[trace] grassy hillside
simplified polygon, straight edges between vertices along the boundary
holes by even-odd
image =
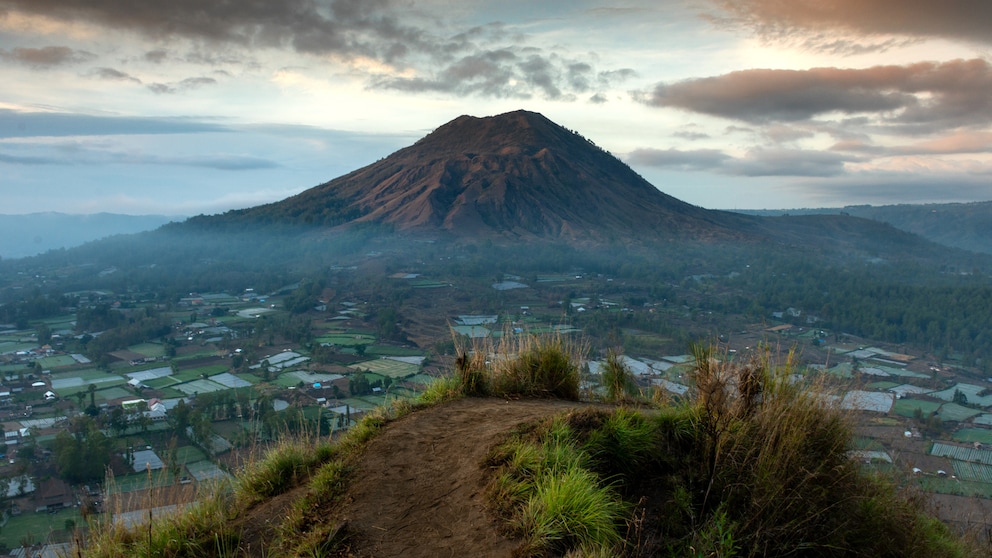
[[[370,414],[341,440],[305,440],[281,444],[241,472],[228,491],[219,487],[190,508],[149,525],[126,528],[117,523],[91,524],[92,533],[80,556],[431,556],[446,552],[477,556],[583,555],[588,556],[977,556],[982,554],[926,513],[925,500],[899,490],[892,479],[866,473],[848,454],[852,440],[848,418],[834,408],[820,385],[797,378],[789,365],[775,366],[759,356],[725,363],[696,346],[694,386],[684,400],[644,399],[631,392],[622,358],[607,359],[600,387],[580,386],[578,360],[583,348],[558,338],[520,338],[461,352],[453,378],[437,382],[416,405],[404,404]]]

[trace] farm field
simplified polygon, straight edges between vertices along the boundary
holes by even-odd
[[[419,366],[407,363],[389,359],[380,359],[362,362],[352,365],[352,369],[370,371],[376,374],[394,379],[402,378],[416,374],[420,368]]]

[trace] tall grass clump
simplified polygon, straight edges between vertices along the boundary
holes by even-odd
[[[155,556],[165,558],[232,558],[239,555],[240,531],[228,522],[233,516],[232,499],[229,492],[216,484],[200,500],[184,509],[179,509],[165,515],[151,516],[148,523],[132,527],[127,526],[120,520],[111,518],[101,522],[93,520],[90,525],[90,533],[84,549],[77,549],[78,555],[94,558],[119,558],[137,556]]]
[[[558,416],[534,428],[520,430],[492,451],[487,463],[495,472],[487,488],[488,497],[495,510],[524,541],[517,554],[523,556],[563,555],[577,550],[587,555],[615,555],[622,550],[627,506],[609,483],[591,469],[592,459],[580,446],[567,416]]]
[[[562,334],[534,336],[528,335],[513,335],[507,332],[498,341],[488,338],[474,341],[473,347],[459,346],[455,366],[462,392],[471,396],[485,396],[490,395],[543,397],[575,400],[579,399],[579,363],[585,351],[581,344]]]
[[[835,407],[823,384],[797,377],[792,354],[782,366],[774,366],[762,353],[738,362],[721,362],[707,349],[695,346],[695,398],[690,412],[697,418],[696,451],[685,457],[696,466],[679,475],[676,484],[694,497],[681,503],[691,521],[682,543],[682,551],[706,549],[706,555],[724,555],[731,548],[734,556],[832,556],[840,554],[875,556],[956,556],[965,554],[961,544],[948,545],[948,533],[939,522],[929,521],[923,503],[895,490],[891,483],[865,474],[858,463],[848,456],[852,438],[851,418]]]
[[[634,397],[637,392],[636,385],[633,380],[633,373],[619,350],[612,349],[607,352],[605,361],[601,368],[601,381],[607,400],[617,402],[624,402]]]

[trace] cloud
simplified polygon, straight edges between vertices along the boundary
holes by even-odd
[[[101,67],[103,68],[97,68],[88,74],[87,75],[96,78],[111,81],[126,81],[138,84],[142,83],[140,79],[134,77],[124,72],[111,68]]]
[[[831,151],[866,154],[878,157],[910,156],[921,155],[934,155],[975,154],[992,153],[992,131],[961,130],[950,134],[931,139],[910,144],[891,146],[884,146],[876,145],[865,139],[852,139],[840,141],[831,146]]]
[[[757,148],[748,151],[745,157],[733,159],[723,165],[723,172],[727,174],[750,177],[771,176],[833,177],[843,174],[845,169],[845,163],[857,160],[855,157],[829,152],[797,149]]]
[[[747,0],[711,0],[725,15],[713,18],[724,24],[744,27],[767,39],[801,43],[805,46],[825,50],[854,53],[860,50],[884,50],[898,42],[891,37],[918,38],[941,38],[987,44],[992,43],[992,3],[985,0],[908,1],[904,0],[821,0],[815,1]]]
[[[759,148],[750,150],[742,157],[734,157],[722,151],[713,149],[681,150],[672,148],[663,150],[646,148],[635,150],[628,154],[627,161],[632,164],[674,169],[685,171],[710,171],[727,175],[751,177],[772,176],[825,177],[843,174],[845,170],[845,163],[859,161],[860,157],[836,153],[796,149],[781,149]]]
[[[653,90],[637,93],[634,97],[649,106],[674,108],[753,123],[802,121],[835,113],[850,115],[872,114],[883,124],[921,125],[943,127],[992,123],[992,67],[985,59],[925,62],[903,66],[879,66],[863,69],[817,68],[806,70],[785,70],[755,69],[673,83],[659,83]]]
[[[206,42],[258,47],[289,47],[299,52],[318,54],[362,55],[385,59],[420,41],[423,32],[419,29],[401,24],[391,11],[392,2],[388,0],[337,0],[326,2],[307,0],[284,0],[276,2],[232,2],[224,0],[177,0],[166,2],[152,0],[0,0],[0,8],[63,21],[84,21],[114,29],[134,32],[156,40],[182,38]]]
[[[528,98],[536,96],[559,101],[594,95],[610,85],[636,75],[631,69],[596,69],[589,61],[561,55],[567,44],[546,49],[530,44],[531,38],[499,22],[453,30],[443,16],[425,13],[416,5],[398,0],[287,0],[272,2],[234,2],[223,0],[0,0],[0,13],[6,10],[67,22],[80,22],[137,35],[156,44],[142,56],[153,64],[175,59],[197,64],[258,64],[250,57],[252,49],[288,49],[313,56],[323,62],[343,63],[366,75],[369,87],[418,92],[440,92],[506,98]],[[186,41],[194,53],[183,57],[158,45],[177,40]],[[161,82],[148,85],[154,93],[169,94],[182,90],[175,84]],[[591,52],[585,58],[596,59]]]
[[[217,83],[216,79],[208,77],[195,77],[191,78],[187,78],[179,82],[170,84],[154,83],[148,85],[148,89],[157,94],[173,94],[194,89],[200,88],[204,86],[214,85]]]
[[[665,150],[644,148],[631,151],[626,158],[629,164],[672,168],[680,170],[711,170],[719,168],[732,157],[719,150],[712,149],[682,150],[671,148]]]
[[[96,136],[146,134],[166,134],[220,132],[229,131],[227,127],[211,122],[186,118],[168,118],[101,116],[54,112],[23,112],[0,108],[0,138],[60,137],[75,136]]]
[[[40,48],[15,48],[9,51],[0,49],[0,59],[25,65],[34,69],[48,69],[54,67],[81,63],[94,59],[95,55],[87,51],[77,50],[64,46],[48,46]]]
[[[192,167],[226,171],[264,170],[281,167],[279,163],[265,158],[240,154],[217,153],[198,155],[164,155],[157,153],[147,153],[130,149],[125,150],[109,147],[103,143],[88,141],[62,141],[54,143],[23,144],[6,147],[8,151],[18,150],[20,153],[0,152],[0,163],[24,165],[91,166],[116,165],[156,165]]]

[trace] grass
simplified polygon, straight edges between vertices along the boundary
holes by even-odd
[[[649,414],[624,408],[608,413],[602,411],[575,413],[521,428],[506,443],[495,449],[487,463],[493,471],[486,493],[495,511],[526,540],[521,555],[555,554],[701,556],[869,555],[874,556],[967,556],[970,552],[944,525],[927,514],[923,499],[897,490],[891,478],[867,472],[846,456],[852,446],[851,421],[823,397],[824,385],[796,381],[791,361],[775,367],[760,354],[732,362],[716,360],[706,348],[696,347],[692,397],[684,403]],[[596,489],[610,496],[595,505],[609,511],[610,520],[603,522],[584,505]],[[605,524],[614,525],[622,540],[603,535]],[[650,513],[638,504],[651,500]],[[545,475],[557,480],[545,485]]]
[[[504,335],[497,340],[492,338],[475,339],[471,350],[463,346],[457,346],[456,374],[466,395],[484,395],[550,397],[571,400],[579,400],[579,372],[577,364],[585,350],[581,344],[564,335],[558,333],[538,336],[522,335],[518,336]]]
[[[965,428],[955,432],[953,436],[954,441],[969,443],[978,442],[984,444],[992,444],[992,430],[985,428]]]
[[[622,547],[626,505],[610,485],[591,469],[592,456],[579,445],[567,417],[556,417],[533,430],[521,432],[496,448],[487,461],[487,465],[496,471],[487,488],[487,495],[498,513],[525,542],[516,554],[522,556],[564,555],[575,550],[587,555],[613,555]]]

